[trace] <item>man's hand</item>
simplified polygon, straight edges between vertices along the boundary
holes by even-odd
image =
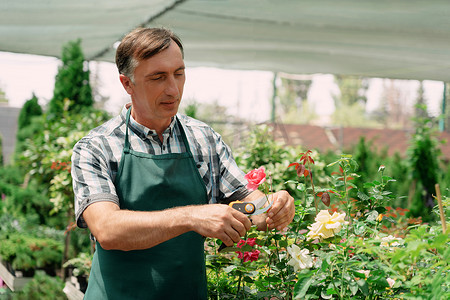
[[[219,204],[210,204],[208,205],[192,206],[187,217],[192,221],[191,226],[192,226],[192,230],[206,237],[219,238],[226,246],[231,246],[239,241],[251,227],[251,223],[247,216],[227,205]]]
[[[280,191],[273,194],[271,200],[273,201],[272,206],[269,210],[267,214],[266,223],[269,229],[270,230],[275,228],[280,231],[284,229],[288,225],[292,222],[295,214],[295,210],[294,199],[290,196],[288,192],[284,191]]]

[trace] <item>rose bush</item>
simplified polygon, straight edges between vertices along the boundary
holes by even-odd
[[[448,263],[450,257],[448,232],[439,234],[438,230],[422,225],[415,220],[403,219],[407,210],[399,208],[394,209],[389,205],[396,197],[386,188],[396,180],[383,174],[387,167],[383,166],[378,169],[379,179],[364,183],[362,190],[351,182],[359,176],[355,172],[358,166],[350,155],[343,155],[327,168],[337,168],[327,180],[319,180],[322,186],[316,186],[313,177],[315,165],[320,159],[317,154],[307,151],[300,154],[301,162],[289,164],[295,167],[296,180],[285,181],[285,185],[294,185],[300,194],[296,194],[296,216],[286,231],[280,232],[276,230],[261,232],[252,227],[246,238],[222,253],[216,253],[219,242],[209,240],[211,247],[207,259],[207,267],[209,271],[210,299],[385,299],[420,298],[422,294],[430,299],[447,299],[450,295],[450,272]],[[261,191],[266,192],[271,179],[262,180],[262,176],[255,177]],[[422,234],[420,239],[416,232],[419,228]],[[253,170],[268,170],[260,167]]]

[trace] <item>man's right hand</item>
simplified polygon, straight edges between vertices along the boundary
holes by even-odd
[[[188,218],[193,223],[190,223],[192,230],[203,236],[220,239],[225,245],[230,246],[239,241],[251,227],[251,223],[248,217],[242,213],[234,209],[227,205],[221,204],[207,204],[209,205],[190,206]]]

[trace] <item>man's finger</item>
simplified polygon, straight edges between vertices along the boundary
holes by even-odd
[[[244,227],[245,231],[242,235],[242,236],[246,234],[245,233],[246,232],[251,228],[251,222],[248,217],[244,214],[238,211],[233,209],[232,214],[235,219],[241,223]]]

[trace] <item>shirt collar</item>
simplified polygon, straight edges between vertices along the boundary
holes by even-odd
[[[140,137],[143,139],[147,138],[151,136],[157,135],[156,131],[153,129],[148,128],[134,120],[134,119],[130,114],[129,128]],[[174,132],[174,128],[176,121],[177,118],[173,117],[172,118],[171,122],[168,127],[163,133],[163,135],[168,133],[170,137],[172,137]],[[126,122],[126,120],[127,112],[132,103],[127,103],[122,109],[120,115],[124,122]]]

